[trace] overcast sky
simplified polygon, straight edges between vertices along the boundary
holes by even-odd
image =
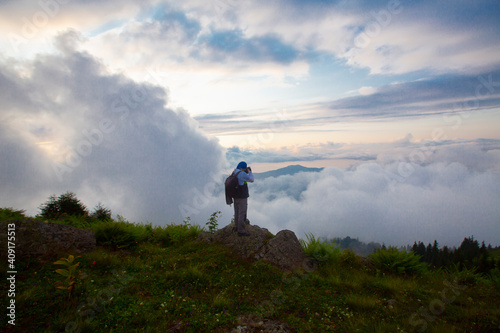
[[[179,223],[187,216],[203,225],[213,211],[222,210],[221,226],[227,224],[232,215],[221,194],[222,178],[242,159],[259,172],[293,164],[327,168],[322,172],[267,179],[251,185],[249,220],[274,232],[288,228],[302,237],[310,231],[318,236],[351,237],[397,245],[420,241],[456,245],[468,235],[500,246],[500,23],[499,1],[411,1],[312,0],[114,1],[43,0],[39,1],[0,1],[0,206],[24,209],[33,216],[49,195],[72,191],[91,208],[100,202],[134,222]]]

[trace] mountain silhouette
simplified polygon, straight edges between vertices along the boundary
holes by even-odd
[[[292,175],[301,172],[319,172],[323,170],[323,168],[310,168],[299,165],[291,165],[286,167],[261,173],[254,173],[254,176],[258,179],[262,179],[270,177],[278,177],[284,175]]]

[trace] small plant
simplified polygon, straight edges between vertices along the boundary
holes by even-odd
[[[206,224],[208,227],[210,233],[212,234],[216,232],[218,228],[218,219],[219,219],[221,215],[221,211],[217,211],[213,213]]]
[[[77,284],[76,279],[76,271],[80,263],[79,262],[75,264],[74,262],[76,258],[72,255],[69,255],[68,258],[62,258],[52,264],[57,265],[61,265],[66,268],[56,269],[55,272],[57,273],[64,277],[65,277],[64,285],[55,287],[58,289],[67,290],[68,292],[68,299],[70,298]]]
[[[222,292],[216,295],[215,296],[213,299],[212,304],[214,308],[219,309],[230,308],[232,303],[231,299],[225,295],[225,291],[222,291]]]
[[[265,240],[266,244],[267,242],[275,237],[272,233],[268,231],[265,236],[264,242]]]

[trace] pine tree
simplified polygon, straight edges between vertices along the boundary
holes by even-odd
[[[431,252],[431,264],[435,267],[439,266],[438,265],[439,249],[437,240],[435,240],[432,247]]]
[[[412,251],[416,254],[419,254],[417,253],[418,249],[418,246],[416,241],[415,241],[412,247]]]
[[[451,262],[451,252],[447,246],[444,246],[440,252],[440,267],[444,267],[449,265]]]
[[[426,263],[432,263],[432,247],[430,242],[426,248],[424,258]]]

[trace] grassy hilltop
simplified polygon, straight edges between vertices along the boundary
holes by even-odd
[[[2,330],[25,332],[224,332],[245,325],[249,331],[259,332],[267,322],[274,322],[294,332],[500,332],[500,277],[498,266],[488,273],[479,274],[472,269],[453,267],[442,269],[431,269],[414,254],[391,249],[384,249],[367,258],[362,258],[347,250],[342,251],[330,244],[323,243],[311,235],[302,244],[308,254],[317,260],[317,269],[312,272],[303,271],[285,272],[263,261],[251,262],[239,259],[222,245],[200,243],[195,240],[203,228],[186,219],[182,224],[160,227],[130,223],[121,218],[114,220],[105,214],[101,220],[96,215],[70,216],[64,215],[50,221],[95,231],[98,246],[93,252],[76,257],[64,253],[65,260],[43,264],[30,260],[17,262],[16,301],[16,326],[8,325],[5,315],[1,319]],[[0,209],[0,221],[26,218],[21,210]],[[209,218],[206,230],[214,231],[217,227],[217,213]],[[7,293],[7,282],[1,283],[2,295]],[[7,263],[1,262],[2,272],[8,271]]]

